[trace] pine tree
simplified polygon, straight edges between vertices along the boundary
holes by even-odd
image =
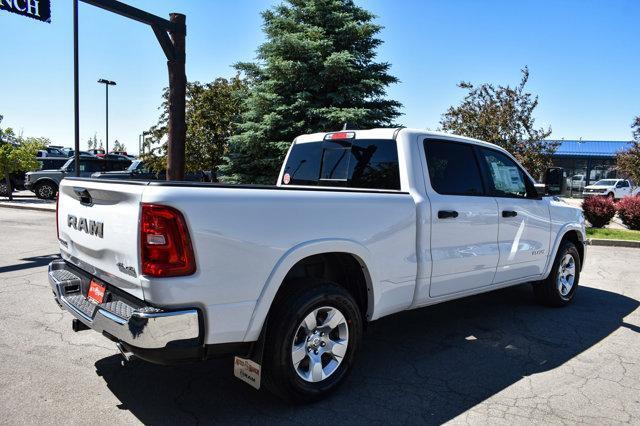
[[[382,26],[373,23],[374,15],[349,0],[288,0],[287,2],[262,13],[267,41],[259,47],[256,63],[237,63],[236,68],[246,74],[252,84],[238,133],[231,138],[228,157],[221,170],[228,182],[273,184],[285,154],[295,136],[305,133],[340,130],[345,122],[360,128],[390,126],[399,114],[400,103],[386,98],[386,86],[399,81],[389,73],[390,63],[375,62],[376,49],[383,42],[376,37]]]

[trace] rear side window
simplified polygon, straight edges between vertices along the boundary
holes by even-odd
[[[286,164],[282,183],[292,185],[323,186],[337,186],[354,188],[373,189],[400,190],[400,184],[398,160],[396,141],[392,140],[332,140],[314,142],[296,143],[292,148]]]
[[[437,193],[448,195],[484,195],[480,170],[472,146],[468,144],[426,139],[424,143],[431,186]]]
[[[96,172],[103,171],[104,169],[104,160],[88,160],[82,161],[81,159],[80,164],[80,171],[83,172]]]

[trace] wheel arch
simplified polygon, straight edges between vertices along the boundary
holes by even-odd
[[[59,183],[54,180],[54,179],[47,177],[42,177],[44,178],[40,178],[33,183],[33,187],[34,189],[41,185],[45,183],[49,183],[53,184],[56,188],[59,188]]]
[[[283,255],[272,271],[257,301],[243,341],[253,341],[258,339],[269,312],[281,293],[289,278],[307,265],[318,263],[322,258],[322,262],[351,262],[346,264],[348,273],[353,271],[357,264],[362,282],[355,284],[337,283],[344,286],[349,292],[357,292],[354,296],[362,307],[366,306],[362,313],[367,317],[371,315],[374,309],[375,293],[375,272],[372,268],[371,255],[367,249],[359,243],[349,240],[323,239],[300,244],[292,248]]]
[[[556,256],[561,244],[565,241],[569,241],[573,242],[577,249],[580,256],[580,263],[581,269],[584,264],[586,252],[585,247],[586,241],[582,227],[576,224],[569,224],[564,226],[558,234],[554,243],[553,250],[547,261],[544,277],[545,279],[550,273]]]

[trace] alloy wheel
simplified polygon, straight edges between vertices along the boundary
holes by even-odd
[[[558,290],[563,297],[567,297],[573,287],[575,281],[575,277],[576,267],[574,258],[571,254],[567,253],[563,258],[560,264],[558,272],[557,281],[557,286]]]
[[[291,357],[293,366],[299,377],[308,382],[317,383],[329,377],[337,370],[345,356],[348,348],[349,335],[348,324],[343,314],[334,307],[325,306],[316,309],[307,315],[299,325],[295,334],[291,350]]]

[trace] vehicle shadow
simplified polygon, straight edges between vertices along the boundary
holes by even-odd
[[[95,363],[97,374],[103,377],[108,387],[122,403],[119,408],[128,410],[145,424],[210,423],[307,423],[323,419],[332,423],[416,423],[440,424],[462,413],[526,376],[555,368],[596,344],[624,324],[622,319],[638,307],[639,301],[614,293],[589,287],[580,287],[572,306],[562,309],[543,308],[535,303],[529,286],[519,286],[388,317],[375,322],[366,332],[361,353],[353,373],[339,390],[325,401],[305,406],[289,406],[264,391],[256,391],[233,377],[231,359],[215,360],[204,363],[169,367],[137,361],[122,368],[119,356],[110,356]]]
[[[34,268],[45,266],[55,259],[59,258],[59,254],[53,252],[53,254],[38,256],[29,257],[20,259],[20,260],[26,262],[24,263],[15,264],[4,266],[0,266],[0,274],[3,273],[16,271]]]

